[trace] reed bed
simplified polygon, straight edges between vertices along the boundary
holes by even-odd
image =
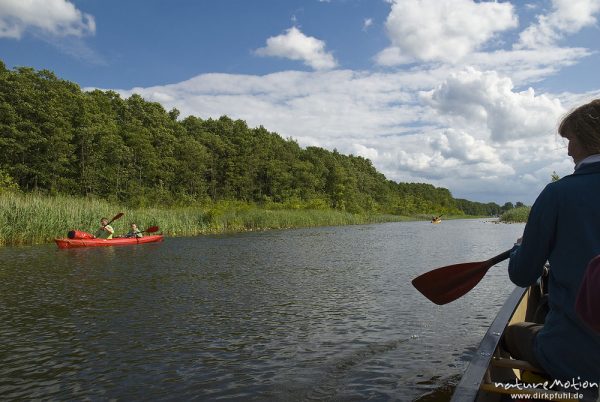
[[[391,215],[362,215],[327,209],[264,209],[251,204],[236,202],[226,202],[203,206],[168,208],[151,208],[135,209],[97,199],[62,196],[49,196],[32,193],[25,194],[6,192],[0,194],[0,245],[27,245],[51,242],[55,238],[66,237],[68,230],[77,229],[93,233],[98,228],[101,217],[110,219],[119,212],[124,212],[124,217],[112,223],[117,235],[127,233],[130,222],[136,222],[141,229],[156,225],[160,227],[160,231],[167,236],[192,236],[210,234],[305,227],[374,223],[410,220],[414,218]]]
[[[511,209],[504,213],[500,217],[500,221],[510,223],[518,223],[527,222],[530,210],[530,207],[523,206],[525,207],[519,207]]]

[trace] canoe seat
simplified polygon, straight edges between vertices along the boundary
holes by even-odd
[[[521,372],[520,377],[521,381],[526,384],[542,384],[547,381],[552,381],[551,377],[541,369],[524,360],[520,360],[496,356],[491,359],[491,366],[517,370]],[[513,395],[517,394],[521,395],[528,394],[532,397],[536,395],[544,400],[578,402],[578,399],[574,399],[558,397],[556,392],[551,390],[545,390],[542,388],[526,388],[522,389],[502,387],[496,384],[488,378],[479,388],[484,391],[495,394]]]
[[[542,384],[547,381],[552,381],[551,377],[541,369],[523,360],[495,356],[491,361],[491,366],[516,370],[520,370],[520,380],[525,384]],[[512,395],[521,394],[529,394],[533,397],[535,393],[541,398],[545,400],[558,401],[579,401],[576,399],[563,398],[555,391],[549,390],[545,390],[541,388],[518,389],[514,388],[513,389],[499,386],[488,378],[481,386],[481,389],[490,393]],[[543,397],[540,395],[546,395]]]
[[[491,366],[513,369],[520,370],[520,378],[522,382],[532,384],[537,384],[552,380],[551,376],[541,369],[533,365],[527,361],[509,358],[494,357],[491,362]]]
[[[496,367],[500,367],[531,371],[532,372],[539,373],[544,375],[544,377],[550,378],[548,374],[547,374],[541,369],[533,365],[526,361],[522,360],[508,358],[504,358],[494,357],[491,362],[492,365]]]

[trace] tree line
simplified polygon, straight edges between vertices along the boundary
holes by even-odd
[[[227,200],[243,201],[262,205],[283,204],[292,208],[338,209],[354,213],[383,213],[405,215],[422,213],[488,215],[498,214],[505,208],[493,203],[481,203],[453,198],[449,190],[424,183],[399,183],[389,180],[374,168],[370,160],[316,147],[301,148],[294,139],[286,139],[262,127],[251,128],[243,121],[223,116],[218,119],[203,119],[193,116],[180,119],[178,109],[167,111],[159,103],[147,101],[135,94],[125,100],[115,91],[84,91],[75,83],[60,79],[51,71],[20,67],[10,70],[0,61],[0,182],[4,188],[14,187],[24,191],[99,197],[137,207],[199,204]]]

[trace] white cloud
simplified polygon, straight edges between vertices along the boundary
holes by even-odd
[[[376,148],[367,147],[363,145],[358,143],[357,143],[352,144],[352,145],[355,151],[354,152],[356,155],[361,156],[368,159],[373,160],[377,159],[379,155],[379,153]]]
[[[268,38],[265,47],[260,48],[255,51],[256,54],[262,56],[270,56],[286,58],[293,60],[300,60],[305,64],[316,70],[325,70],[337,67],[337,62],[331,53],[325,51],[326,43],[313,37],[307,36],[294,26],[290,28],[283,34]]]
[[[456,194],[463,194],[472,192],[474,188],[481,188],[481,181],[500,184],[516,174],[515,169],[502,157],[502,152],[480,140],[465,131],[450,129],[441,129],[413,135],[401,139],[400,143],[388,147],[381,157],[374,160],[375,166],[383,170],[389,177],[402,181],[411,181],[428,182],[448,188]],[[494,192],[492,188],[487,194]]]
[[[386,176],[395,180],[413,182],[426,182],[450,189],[455,197],[487,202],[494,201],[500,203],[519,200],[530,204],[549,180],[553,171],[559,172],[561,176],[572,172],[573,166],[566,154],[565,149],[557,147],[552,135],[532,139],[528,141],[513,141],[500,146],[490,144],[477,138],[480,133],[453,129],[440,129],[412,135],[390,143],[387,149],[374,163]]]
[[[507,51],[503,50],[498,50],[490,52],[477,52],[468,56],[465,60],[468,64],[474,66],[483,71],[495,71],[502,75],[510,77],[515,85],[522,85],[540,81],[556,74],[562,69],[576,64],[582,61],[585,57],[589,56],[593,53],[586,48],[552,47],[545,48],[514,50]]]
[[[483,2],[477,3],[471,0],[394,0],[386,22],[387,32],[392,44],[377,55],[375,60],[380,64],[389,66],[420,61],[428,62],[433,61],[456,62],[482,46],[498,33],[517,26],[517,18],[510,3]]]
[[[464,131],[453,129],[449,129],[431,140],[432,149],[439,152],[445,159],[454,159],[458,161],[469,165],[476,164],[482,164],[497,165],[501,163],[497,153],[494,148],[481,139],[477,139]]]
[[[588,26],[594,25],[596,22],[595,14],[600,13],[600,0],[552,0],[552,11],[545,15],[538,15],[536,23],[530,26],[520,34],[519,42],[514,47],[518,49],[527,48],[536,48],[553,46],[567,34],[573,34]]]
[[[363,30],[365,31],[369,29],[373,24],[373,19],[371,18],[365,18],[363,22]]]
[[[19,39],[28,28],[58,37],[73,36],[78,37],[95,33],[95,22],[94,17],[77,9],[72,3],[66,0],[1,0],[0,5],[0,37]]]
[[[456,123],[460,124],[457,119],[472,125],[477,123],[489,133],[492,141],[502,143],[507,141],[546,135],[554,131],[558,119],[565,111],[559,100],[551,98],[545,95],[536,95],[534,90],[530,88],[524,91],[515,92],[512,81],[508,78],[499,76],[496,72],[482,72],[469,68],[461,72],[454,74],[432,91],[423,94],[423,98],[441,114]]]

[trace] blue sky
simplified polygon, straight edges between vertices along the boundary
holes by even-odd
[[[326,38],[328,43],[342,67],[359,70],[373,68],[371,59],[376,49],[386,46],[387,40],[382,23],[389,12],[389,4],[376,0],[353,0],[332,2],[283,0],[214,0],[210,1],[182,0],[171,2],[160,0],[128,1],[85,0],[71,2],[82,12],[93,16],[96,24],[95,32],[75,37],[51,37],[32,26],[19,40],[0,40],[0,48],[5,62],[10,66],[28,65],[38,68],[50,68],[62,77],[77,82],[82,86],[117,87],[149,86],[179,82],[202,73],[266,74],[279,71],[298,70],[310,71],[311,68],[289,59],[257,57],[252,51],[264,45],[267,38],[281,33],[295,25],[312,37]],[[365,18],[379,19],[379,25],[367,31],[362,29]]]
[[[49,69],[85,88],[117,89],[125,98],[135,92],[150,100],[160,102],[168,109],[176,106],[184,116],[217,117],[225,114],[296,139],[302,146],[315,145],[368,157],[390,180],[424,182],[449,188],[455,197],[497,202],[514,201],[532,202],[555,171],[561,176],[571,173],[573,165],[555,128],[561,116],[571,108],[600,95],[599,25],[600,0],[486,1],[458,0],[180,0],[176,1],[52,0],[0,0],[0,57],[8,67],[23,66]]]

